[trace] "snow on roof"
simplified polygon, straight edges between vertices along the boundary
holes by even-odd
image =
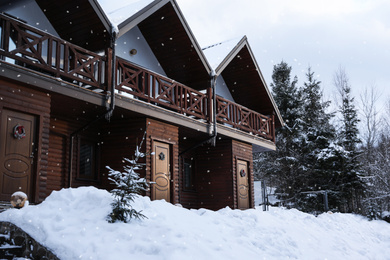
[[[242,37],[238,38],[235,38],[231,39],[202,48],[203,51],[205,55],[213,70],[217,70],[215,69],[221,64],[231,51],[235,48],[242,38]]]
[[[110,20],[114,26],[118,26],[121,23],[141,10],[147,6],[155,0],[114,0],[116,1],[110,0],[97,0]]]

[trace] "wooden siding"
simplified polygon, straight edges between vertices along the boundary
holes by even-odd
[[[179,161],[179,176],[180,198],[180,204],[185,208],[198,208],[198,196],[199,194],[198,189],[198,185],[196,179],[198,174],[197,171],[197,166],[196,149],[194,149],[187,151],[186,150],[191,148],[200,143],[202,140],[197,141],[193,136],[191,138],[187,138],[187,136],[180,136],[180,153],[186,152],[180,156]],[[186,190],[184,182],[184,159],[192,161],[192,168],[193,166],[192,172],[194,177],[193,182],[195,186],[193,190]],[[206,140],[207,136],[202,139]]]
[[[147,130],[146,151],[149,152],[152,150],[152,144],[153,140],[164,142],[170,144],[171,148],[171,203],[173,204],[180,203],[179,196],[179,158],[178,137],[179,139],[178,127],[171,125],[158,121],[150,119],[147,119]],[[151,178],[151,157],[147,155],[146,160],[146,177],[149,181]],[[150,193],[146,195],[150,196]]]
[[[228,206],[235,209],[238,207],[237,198],[237,181],[236,177],[237,165],[237,159],[243,160],[248,162],[250,174],[249,182],[250,190],[250,207],[254,207],[254,190],[253,183],[254,179],[253,175],[252,152],[252,145],[229,139],[224,140],[218,140],[216,147],[206,146],[199,148],[196,153],[198,154],[196,161],[196,174],[198,197],[198,207],[216,210]]]
[[[233,166],[233,185],[234,189],[233,193],[234,197],[234,208],[237,208],[238,203],[237,200],[237,159],[241,160],[246,161],[248,162],[249,176],[250,200],[250,207],[253,208],[254,206],[254,181],[253,166],[253,162],[252,145],[234,140],[232,142],[233,162],[232,160]]]
[[[105,123],[101,128],[102,143],[101,146],[101,157],[100,170],[102,186],[110,191],[113,187],[107,177],[109,172],[106,166],[108,166],[118,171],[122,171],[124,166],[126,165],[123,160],[124,158],[133,159],[134,157],[134,151],[141,140],[145,130],[146,122],[146,118],[133,118],[135,119],[118,120]],[[145,169],[143,169],[138,171],[141,177],[145,176]],[[145,141],[141,148],[141,152],[145,152]],[[139,162],[145,162],[145,158],[141,158]]]
[[[34,197],[30,198],[30,202],[36,203],[42,201],[46,197],[47,175],[48,158],[49,138],[50,96],[49,94],[40,92],[30,88],[27,88],[20,83],[11,82],[0,78],[0,111],[5,108],[30,114],[38,116],[38,134],[37,139],[41,141],[38,142],[37,151],[39,151],[35,159],[36,164],[35,173],[33,184],[35,188],[34,192]]]
[[[71,134],[86,124],[87,120],[83,120],[76,118],[52,114],[50,121],[50,128],[51,132],[50,137],[50,152],[49,160],[50,170],[48,176],[50,186],[48,186],[47,193],[50,194],[53,190],[57,190],[62,188],[69,187],[69,159]],[[79,181],[77,177],[77,171],[78,167],[77,163],[78,149],[77,135],[73,142],[73,153],[72,160],[73,158],[72,171],[72,187],[76,187],[91,184],[81,181]],[[58,178],[63,174],[65,174],[60,183],[58,183]],[[91,135],[87,130],[81,134],[87,135]]]
[[[217,210],[227,206],[233,208],[234,199],[232,194],[233,190],[232,154],[231,144],[231,140],[218,140],[216,147],[207,146],[201,147],[197,150],[197,177],[199,197],[198,196],[199,201],[198,208],[206,208],[214,210]]]
[[[49,142],[49,149],[48,172],[47,185],[46,196],[49,196],[53,190],[59,190],[67,186],[68,181],[67,164],[67,160],[66,151],[68,150],[67,143],[67,137],[54,131],[50,131]]]

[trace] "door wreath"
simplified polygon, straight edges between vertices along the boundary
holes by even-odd
[[[13,132],[14,139],[15,138],[19,140],[25,138],[26,135],[25,128],[24,126],[18,124],[14,127]]]

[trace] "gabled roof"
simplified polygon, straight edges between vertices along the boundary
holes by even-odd
[[[109,46],[111,34],[111,23],[96,0],[79,0],[75,1],[67,0],[58,1],[50,0],[36,0],[37,3],[59,35],[63,39],[89,50],[96,51],[103,50]]]
[[[231,39],[202,48],[203,52],[204,52],[206,57],[212,68],[215,71],[216,75],[220,75],[221,69],[220,67],[224,65],[226,66],[229,63],[225,61],[228,57],[232,50],[236,48],[242,39],[243,38],[234,38],[232,39]]]
[[[38,4],[60,36],[61,38],[92,51],[98,51],[103,50],[109,46],[111,34],[111,25],[117,25],[119,37],[133,28],[138,26],[160,64],[168,77],[199,90],[207,88],[209,85],[211,68],[177,4],[175,0],[142,0],[123,2],[124,6],[118,10],[109,10],[110,20],[103,10],[109,8],[112,3],[99,0],[104,4],[102,9],[97,0],[80,0],[76,1],[68,0],[61,1],[45,0],[35,0]]]
[[[245,35],[236,45],[234,40],[227,41],[204,49],[207,58],[209,58],[215,63],[212,63],[217,77],[221,74],[235,101],[236,102],[262,114],[269,115],[275,113],[277,126],[280,126],[284,124],[282,118],[274,100],[268,88],[248,42],[247,38]],[[221,56],[228,52],[227,56]]]
[[[199,90],[207,88],[210,78],[211,68],[206,59],[199,45],[187,23],[175,0],[156,0],[152,2],[143,0],[147,5],[138,11],[133,5],[128,5],[130,15],[133,11],[134,12],[129,18],[118,24],[119,33],[119,37],[127,32],[136,26],[138,26],[160,64],[164,70],[167,76],[177,81]]]

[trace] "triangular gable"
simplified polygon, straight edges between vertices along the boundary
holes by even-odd
[[[207,54],[208,58],[210,54],[214,55],[214,60],[218,49],[213,53],[213,47],[224,48],[224,52],[230,48],[230,52],[222,59],[218,65],[215,65],[215,73],[222,76],[233,97],[236,102],[260,113],[268,115],[275,113],[277,119],[275,125],[280,126],[284,124],[278,108],[266,84],[263,76],[257,63],[250,47],[246,35],[235,45],[231,44],[235,41],[229,41],[204,50]]]
[[[226,60],[230,58],[230,53],[237,47],[242,40],[242,38],[235,38],[222,42],[218,43],[202,48],[203,51],[206,57],[212,68],[217,76],[220,75],[221,71],[223,71],[224,66],[226,66],[229,62]]]
[[[96,0],[61,1],[45,0],[35,0],[61,38],[86,49],[94,51],[100,51],[106,49],[110,44],[112,27],[110,22]]]
[[[130,17],[117,25],[119,31],[118,33],[119,37],[127,32],[136,26],[139,28],[167,76],[190,87],[200,90],[208,87],[210,78],[211,68],[177,4],[175,0],[156,0],[152,2],[148,0],[141,0],[125,6],[123,9],[129,10]],[[114,17],[117,12],[113,12],[108,16]],[[139,10],[141,3],[147,5]]]

